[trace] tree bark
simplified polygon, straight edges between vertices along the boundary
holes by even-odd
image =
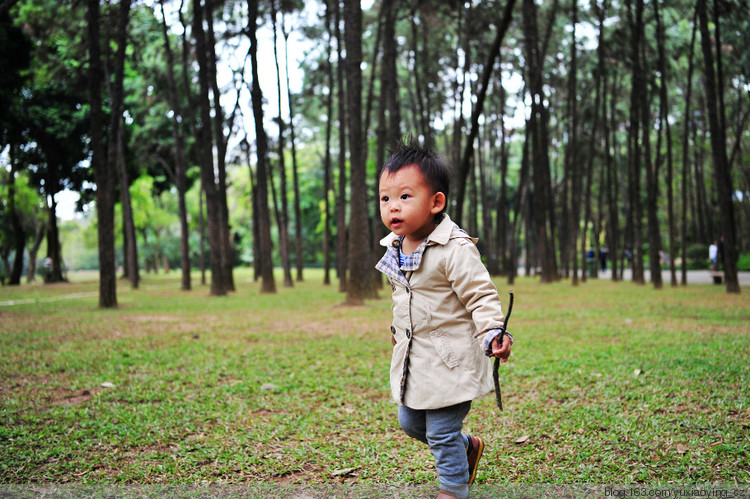
[[[129,190],[130,185],[127,173],[127,164],[125,163],[123,119],[122,115],[123,99],[124,63],[125,63],[130,5],[130,0],[121,0],[119,6],[119,12],[116,36],[117,49],[115,54],[114,67],[114,80],[111,87],[111,98],[112,113],[110,117],[109,134],[107,146],[107,160],[109,165],[116,167],[120,186],[120,199],[122,208],[123,224],[123,234],[125,242],[124,253],[124,266],[127,270],[127,276],[133,289],[138,289],[139,279],[135,230]]]
[[[568,198],[564,200],[565,204],[570,199],[570,219],[563,222],[562,227],[567,223],[568,229],[562,231],[567,239],[565,243],[561,242],[561,247],[565,244],[566,249],[564,259],[566,266],[572,263],[572,285],[578,285],[579,271],[579,252],[576,250],[580,224],[581,198],[578,194],[581,190],[581,177],[579,168],[577,135],[578,129],[577,56],[577,45],[576,28],[578,21],[578,0],[572,0],[571,25],[571,53],[570,74],[568,83],[569,141],[566,150],[566,158],[567,170],[570,174],[570,181],[565,183],[571,188]],[[593,144],[598,131],[597,122],[601,83],[601,74],[597,72],[595,86],[596,90],[594,123],[591,134]],[[587,153],[593,158],[595,148],[591,147]],[[585,273],[585,264],[582,269]]]
[[[286,169],[284,150],[284,138],[285,124],[282,114],[281,91],[281,78],[278,51],[278,41],[276,21],[277,15],[275,5],[277,0],[271,0],[271,8],[273,39],[273,48],[276,73],[278,114],[277,122],[279,131],[278,144],[278,156],[280,209],[277,214],[277,222],[279,234],[279,244],[283,270],[285,287],[293,287],[294,282],[291,273],[291,264],[289,250],[288,215],[288,203]]]
[[[686,254],[688,222],[687,216],[688,210],[688,190],[690,173],[689,154],[690,130],[693,125],[691,100],[692,98],[692,82],[694,66],[694,53],[696,34],[698,22],[697,11],[693,16],[693,24],[689,49],[688,62],[687,87],[685,92],[684,119],[684,124],[682,140],[682,159],[681,206],[681,229],[680,233],[681,245],[681,286],[687,286],[687,252]]]
[[[303,254],[302,219],[301,208],[301,198],[299,186],[298,164],[296,146],[296,134],[294,122],[295,114],[293,97],[290,86],[288,47],[288,42],[289,34],[285,28],[284,14],[282,11],[281,27],[284,40],[285,68],[287,96],[290,120],[289,125],[293,180],[295,224],[295,247],[296,281],[301,283],[303,280],[304,259]]]
[[[668,118],[669,106],[667,87],[667,67],[664,29],[659,8],[659,0],[653,1],[657,32],[658,65],[661,76],[661,84],[659,88],[660,96],[660,122],[665,128],[665,137],[667,152],[667,171],[666,175],[667,197],[668,241],[669,241],[668,262],[670,273],[670,285],[673,287],[677,286],[675,259],[675,232],[673,198],[673,171],[671,126]],[[657,166],[660,162],[659,157],[661,153],[660,148],[657,152]]]
[[[361,305],[370,292],[370,254],[366,183],[366,166],[364,162],[364,146],[361,117],[362,113],[362,75],[361,71],[362,55],[362,14],[360,2],[344,2],[345,28],[347,87],[350,163],[349,275],[346,303],[352,305]]]
[[[180,224],[181,271],[182,273],[181,290],[191,290],[189,234],[185,196],[186,192],[186,174],[187,164],[185,156],[185,145],[183,124],[180,118],[184,116],[184,111],[179,101],[175,76],[175,64],[168,33],[168,28],[164,11],[164,0],[160,0],[162,15],[162,26],[167,62],[167,68],[168,98],[173,111],[172,118],[172,129],[173,149],[175,156],[175,180],[178,196],[178,213]]]
[[[649,245],[649,257],[650,279],[655,289],[661,289],[663,285],[660,258],[662,245],[659,227],[658,214],[659,187],[658,183],[660,166],[659,161],[651,158],[651,118],[650,105],[651,97],[645,77],[641,76],[641,90],[639,94],[639,104],[641,108],[641,146],[646,164],[646,181],[647,201],[646,205],[647,221],[647,230]],[[646,3],[638,0],[637,15],[638,36],[642,36],[640,47],[642,52],[640,59],[642,63],[641,69],[645,74],[648,70],[645,49],[646,45],[645,34],[643,27],[643,17]],[[657,159],[659,154],[657,146]]]
[[[332,59],[332,41],[333,35],[331,27],[331,10],[329,0],[325,1],[325,21],[327,38],[326,42],[326,72],[329,91],[326,97],[326,129],[325,133],[324,170],[324,229],[323,252],[324,285],[330,285],[330,269],[331,263],[330,259],[331,225],[330,215],[331,211],[330,202],[330,191],[332,190],[331,171],[332,166],[331,161],[331,147],[333,112],[333,101],[335,80],[334,77]]]
[[[712,47],[712,38],[708,28],[708,17],[705,0],[698,0],[697,6],[701,35],[701,44],[704,61],[704,81],[710,131],[710,138],[715,181],[717,186],[718,200],[721,217],[720,225],[724,244],[724,274],[727,293],[739,293],[740,289],[737,272],[736,226],[733,202],[734,193],[726,150],[726,131],[724,123],[723,89],[721,85],[721,43],[719,33],[719,19],[716,14],[713,20],[715,28],[714,37],[716,47]],[[716,53],[716,63],[714,59],[714,48]]]
[[[222,230],[220,196],[219,189],[214,171],[213,152],[213,143],[211,135],[211,105],[209,99],[209,66],[203,21],[204,9],[201,0],[193,0],[193,35],[195,39],[195,47],[199,72],[199,95],[198,102],[200,114],[200,122],[197,128],[197,146],[199,153],[199,159],[202,185],[206,196],[207,220],[210,258],[211,278],[210,292],[211,296],[223,296],[227,294],[227,288],[224,280]]]
[[[263,122],[263,97],[258,76],[259,72],[257,56],[257,38],[256,34],[258,19],[258,0],[248,0],[249,14],[249,34],[251,46],[252,85],[251,90],[251,96],[256,134],[256,142],[257,164],[256,168],[258,221],[260,237],[260,255],[255,255],[261,259],[261,293],[276,293],[276,286],[273,271],[272,246],[270,228],[270,216],[268,206],[268,185],[267,178],[268,156],[268,144]]]
[[[346,292],[348,281],[347,270],[349,265],[348,244],[346,200],[347,200],[346,192],[347,176],[346,164],[347,144],[347,130],[348,126],[347,117],[346,91],[344,74],[345,70],[345,64],[343,54],[344,39],[340,27],[340,3],[334,0],[335,5],[334,10],[334,21],[337,44],[337,95],[339,130],[339,146],[338,165],[339,169],[338,192],[336,206],[337,232],[337,245],[336,256],[337,272],[339,280],[339,292]]]
[[[13,231],[14,249],[14,260],[9,277],[8,285],[20,285],[23,268],[24,253],[26,245],[27,234],[21,221],[16,204],[15,185],[15,176],[17,169],[17,161],[13,154],[14,146],[11,146],[11,168],[8,174],[8,209]]]
[[[489,85],[505,34],[511,21],[513,8],[516,0],[508,0],[499,23],[495,37],[488,53],[481,80],[481,85],[477,94],[476,103],[472,111],[470,132],[458,171],[455,177],[455,195],[456,203],[455,220],[460,226],[462,222],[464,198],[466,189],[466,182],[470,167],[470,163],[474,153],[474,143],[479,132],[479,118],[483,112],[483,108]]]
[[[537,9],[533,0],[523,0],[524,45],[528,63],[527,76],[528,82],[527,87],[532,99],[530,118],[527,124],[528,133],[531,138],[531,160],[534,191],[534,219],[536,247],[541,257],[541,281],[545,283],[553,282],[559,279],[557,268],[554,235],[555,231],[553,201],[551,187],[549,158],[548,153],[549,141],[547,125],[549,114],[544,104],[544,94],[542,80],[542,69],[543,55],[538,46]]]
[[[218,210],[218,217],[220,241],[222,281],[226,291],[235,291],[235,286],[233,276],[233,244],[228,214],[226,175],[226,161],[227,139],[224,135],[225,116],[220,103],[221,92],[218,86],[217,73],[216,43],[213,26],[213,0],[204,0],[205,16],[207,24],[207,42],[206,49],[208,80],[211,88],[213,112],[213,128],[217,153],[216,170],[217,186],[216,191]],[[233,126],[230,121],[229,128]]]
[[[38,251],[41,246],[43,240],[46,233],[46,224],[40,222],[37,230],[34,242],[28,252],[27,284],[36,281],[36,272]]]
[[[640,128],[642,121],[640,99],[641,94],[647,90],[641,62],[641,45],[643,29],[642,20],[643,0],[638,0],[636,19],[632,16],[632,2],[628,0],[627,5],[630,30],[630,48],[632,63],[632,76],[633,80],[630,99],[630,124],[628,146],[629,168],[628,191],[628,221],[626,229],[626,239],[632,250],[632,281],[638,284],[644,284],[642,229],[641,179]]]
[[[103,79],[102,65],[99,36],[100,12],[99,0],[88,0],[87,20],[88,24],[89,56],[89,81],[91,144],[92,154],[91,161],[94,171],[96,186],[96,201],[98,220],[98,239],[100,275],[99,290],[99,307],[104,308],[113,308],[117,306],[116,285],[114,222],[114,177],[105,157],[103,134],[103,121],[101,87]],[[51,216],[53,218],[56,204],[52,195],[52,205]]]

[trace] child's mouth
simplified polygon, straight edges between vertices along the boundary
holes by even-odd
[[[391,225],[392,227],[396,227],[400,226],[403,222],[403,220],[395,218],[391,220]]]

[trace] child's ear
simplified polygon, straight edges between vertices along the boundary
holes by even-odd
[[[438,192],[433,195],[433,204],[431,208],[431,214],[437,214],[442,212],[446,205],[446,198],[444,192]]]

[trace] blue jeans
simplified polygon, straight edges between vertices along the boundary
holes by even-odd
[[[453,406],[431,410],[416,410],[403,406],[399,406],[398,416],[400,426],[407,435],[427,444],[434,457],[441,489],[459,498],[468,498],[469,485],[468,487],[469,474],[467,458],[468,437],[462,433],[463,421],[471,408],[471,400]]]

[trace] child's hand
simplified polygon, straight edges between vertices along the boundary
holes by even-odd
[[[508,335],[504,334],[502,336],[502,345],[499,344],[499,337],[494,338],[491,343],[492,349],[492,357],[499,358],[503,363],[507,361],[511,353],[511,341]]]

